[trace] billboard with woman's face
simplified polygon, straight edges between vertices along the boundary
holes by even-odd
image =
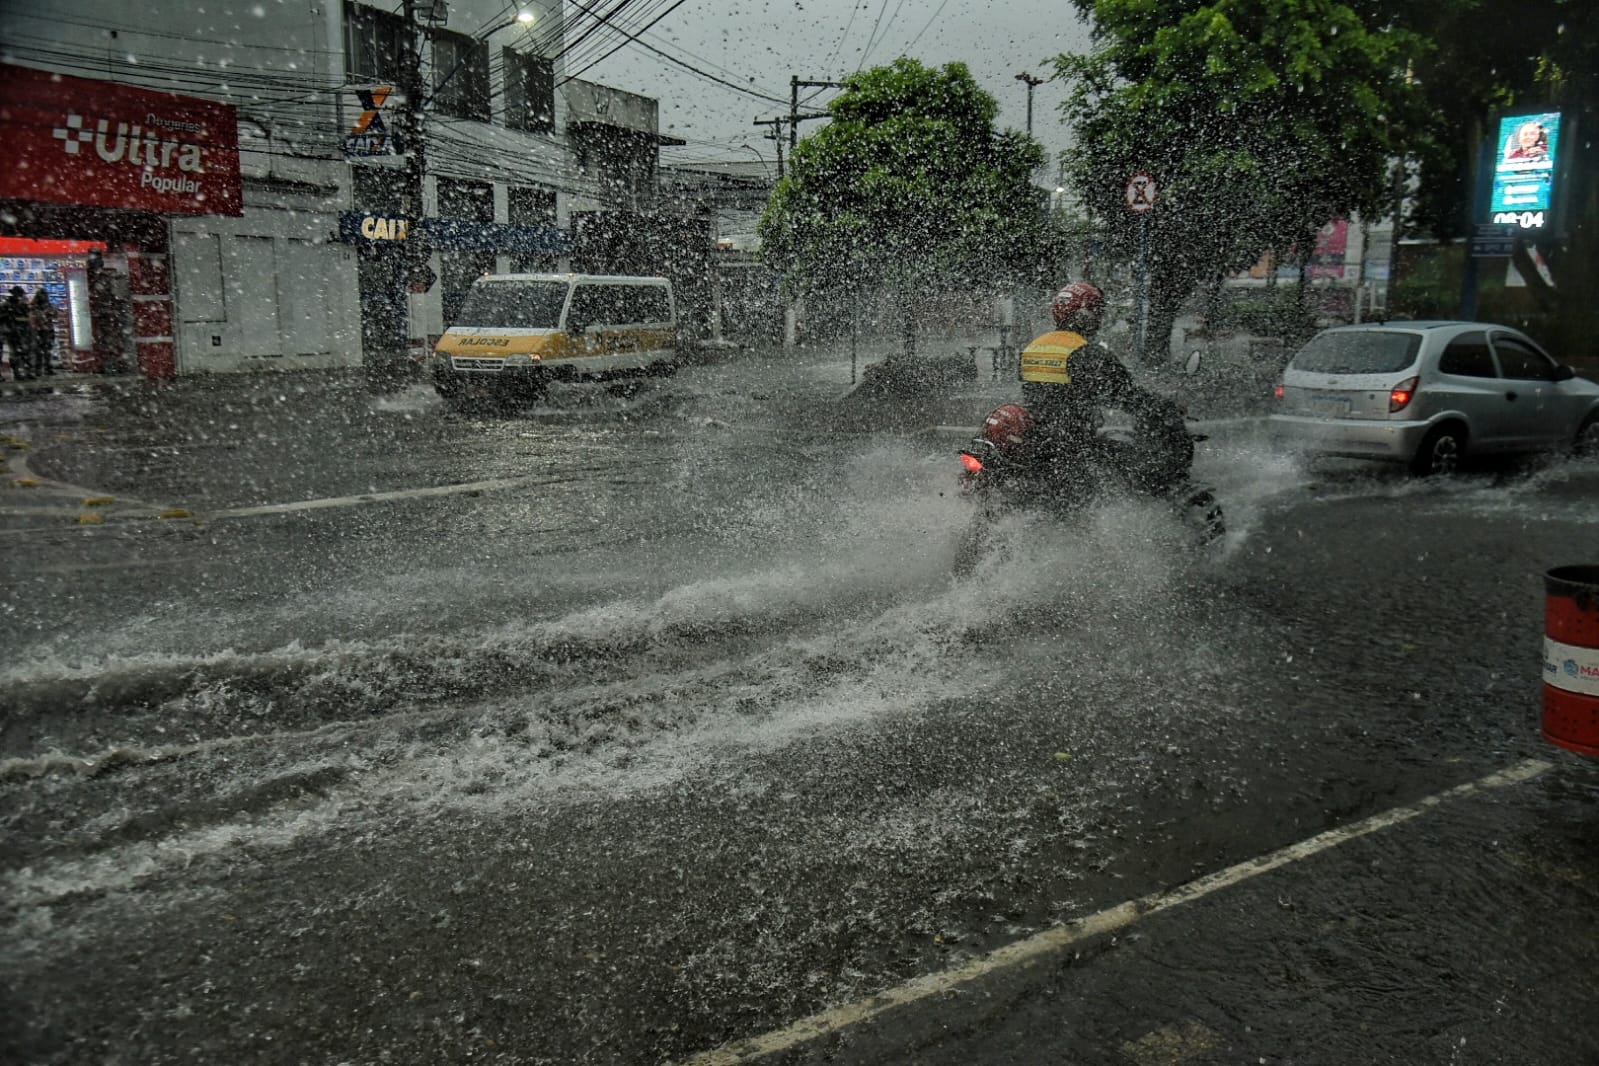
[[[1491,222],[1501,225],[1513,225],[1523,229],[1542,229],[1547,223],[1554,204],[1554,188],[1560,139],[1561,115],[1558,111],[1501,117],[1498,124],[1497,154],[1494,161],[1490,208]]]

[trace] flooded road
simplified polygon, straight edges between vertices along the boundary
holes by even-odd
[[[849,364],[818,356],[694,367],[629,397],[576,388],[515,419],[462,420],[421,391],[378,400],[347,388],[224,383],[155,398],[65,398],[6,413],[32,474],[188,514],[77,526],[15,516],[34,551],[7,556],[0,785],[7,1048],[15,1061],[644,1062],[683,1060],[1173,886],[1535,759],[1551,768],[1451,811],[1436,833],[1366,840],[1385,867],[1375,883],[1344,866],[1269,886],[1309,922],[1250,945],[1254,881],[1177,936],[1150,929],[1138,952],[1095,952],[1051,987],[1102,1008],[1092,1040],[1079,1027],[1000,1059],[1007,1024],[1037,1030],[1026,1010],[998,1012],[996,1029],[912,1013],[863,1041],[836,1036],[811,1051],[877,1061],[1236,1061],[1262,1026],[1293,1026],[1266,1062],[1487,1061],[1455,1050],[1522,1042],[1530,1062],[1584,1061],[1599,1025],[1445,1007],[1460,960],[1479,957],[1484,929],[1458,927],[1430,965],[1411,934],[1340,940],[1361,924],[1432,931],[1436,906],[1382,894],[1382,884],[1447,882],[1485,923],[1501,900],[1526,949],[1499,962],[1521,997],[1592,998],[1599,891],[1594,767],[1537,738],[1543,569],[1599,553],[1599,467],[1562,463],[1481,472],[1438,486],[1344,463],[1310,467],[1268,451],[1255,419],[1216,423],[1196,465],[1228,507],[1230,535],[1197,556],[1165,510],[1140,500],[1109,504],[1077,523],[1008,521],[997,553],[964,582],[949,576],[969,506],[954,493],[956,437],[930,423],[895,428],[844,403]],[[1316,985],[1330,1007],[1243,1011],[1226,1005],[1299,983],[1324,951],[1363,962]],[[949,423],[974,425],[994,399],[981,389],[952,403]],[[1166,1026],[1181,1056],[1141,1059],[1138,1040]],[[1382,974],[1424,993],[1384,1012]],[[1472,872],[1459,855],[1514,855],[1514,868]],[[1218,943],[1255,985],[1215,964]]]

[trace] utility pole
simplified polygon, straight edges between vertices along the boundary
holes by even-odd
[[[426,171],[424,94],[421,70],[423,48],[430,39],[434,9],[433,0],[404,0],[405,42],[401,76],[405,113],[406,157],[402,195],[402,213],[406,221],[406,236],[403,246],[404,251],[402,304],[406,309],[405,348],[399,369],[410,356],[411,343],[421,323],[413,295],[430,287],[429,250],[423,231],[424,203],[424,180]]]
[[[1035,77],[1028,72],[1024,72],[1015,75],[1016,80],[1025,82],[1027,87],[1026,94],[1026,132],[1030,138],[1033,132],[1033,92],[1036,86],[1043,83],[1044,79]]]
[[[769,126],[773,127],[772,131],[764,135],[765,139],[773,140],[776,146],[777,176],[780,182],[784,176],[784,163],[781,128],[786,119],[780,117],[766,120],[756,119],[753,125],[760,126]]]
[[[791,107],[788,121],[790,125],[789,136],[789,146],[792,151],[797,145],[797,131],[799,122],[819,119],[829,117],[824,111],[805,115],[800,115],[798,94],[801,87],[828,88],[843,88],[842,82],[803,80],[791,75]]]

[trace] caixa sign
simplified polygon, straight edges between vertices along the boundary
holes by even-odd
[[[351,244],[401,242],[407,239],[410,221],[406,216],[351,212],[343,212],[340,216],[340,241]]]

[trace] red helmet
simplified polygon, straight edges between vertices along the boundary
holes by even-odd
[[[1103,312],[1104,298],[1102,291],[1095,286],[1086,282],[1078,281],[1068,285],[1057,293],[1051,306],[1052,314],[1058,329],[1078,328],[1097,329]]]
[[[981,435],[1001,449],[1009,448],[1020,443],[1034,425],[1034,419],[1026,407],[1012,403],[1000,406],[988,414],[983,423]]]

